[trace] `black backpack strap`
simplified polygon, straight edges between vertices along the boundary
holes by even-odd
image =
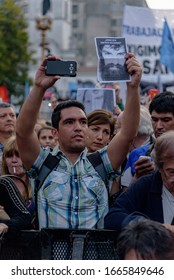
[[[101,157],[99,152],[98,151],[93,153],[92,153],[88,155],[87,156],[88,159],[93,166],[94,168],[98,173],[104,182],[107,189],[109,195],[109,187],[108,183],[109,184],[106,170]]]
[[[59,164],[61,157],[59,153],[57,156],[56,156],[49,153],[42,165],[39,171],[38,178],[37,178],[34,192],[35,200],[35,208],[36,224],[36,228],[38,228],[38,207],[37,198],[38,192],[41,187],[43,184],[45,180],[49,174],[54,168],[55,166]]]
[[[60,160],[60,155],[55,156],[50,153],[49,153],[42,165],[39,171],[35,190],[37,193],[43,184],[46,178],[49,174],[59,162]]]
[[[118,192],[111,194],[110,193],[109,186],[109,182],[106,170],[101,157],[100,153],[98,151],[87,155],[87,157],[93,166],[95,170],[96,170],[104,182],[107,190],[108,196],[109,209],[113,205],[116,199],[120,194],[121,192],[121,188]]]
[[[35,202],[36,222],[36,229],[38,226],[38,212],[37,195],[39,190],[43,184],[46,178],[56,165],[58,165],[61,157],[58,155],[56,156],[49,153],[42,165],[39,171],[38,177],[36,181],[35,190],[34,192],[35,196]],[[105,168],[99,152],[97,150],[97,152],[87,155],[88,160],[89,160],[104,182],[107,190],[108,192],[108,198],[109,196],[109,182],[107,176],[106,170]]]

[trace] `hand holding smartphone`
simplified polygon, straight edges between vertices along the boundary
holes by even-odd
[[[142,176],[146,175],[152,172],[153,170],[154,172],[155,167],[154,162],[150,156],[147,156],[143,155],[145,156],[140,156],[138,160],[136,161],[134,166],[135,168],[136,177],[139,178]]]
[[[59,76],[76,77],[77,65],[76,61],[72,61],[54,60],[47,60],[46,63],[45,70],[45,74],[49,76],[53,76],[57,75]]]

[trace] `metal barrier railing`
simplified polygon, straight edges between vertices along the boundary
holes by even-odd
[[[117,231],[103,230],[80,230],[58,229],[50,229],[47,228],[40,231],[22,231],[15,234],[11,236],[6,234],[1,240],[0,259],[7,260],[40,260],[44,259],[53,260],[77,260],[81,259],[88,260],[112,260],[119,259],[117,254],[116,245],[117,238],[118,234]]]

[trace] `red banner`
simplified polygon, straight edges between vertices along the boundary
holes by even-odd
[[[1,98],[3,102],[9,102],[9,96],[8,91],[6,85],[2,85],[1,87],[0,85],[0,98]]]

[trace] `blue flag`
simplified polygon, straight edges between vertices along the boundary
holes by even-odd
[[[171,32],[168,24],[166,20],[165,19],[163,29],[162,40],[160,52],[160,63],[166,66],[170,71],[174,73],[174,44]]]

